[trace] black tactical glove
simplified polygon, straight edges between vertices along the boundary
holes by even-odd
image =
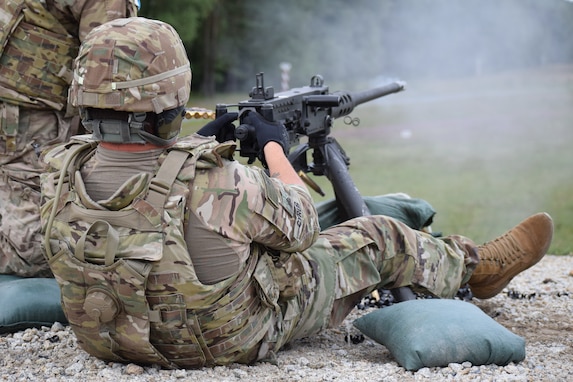
[[[245,116],[242,121],[244,123],[253,126],[255,130],[255,133],[259,149],[260,150],[258,155],[259,159],[265,167],[267,167],[263,149],[267,143],[273,141],[279,143],[282,147],[286,155],[288,155],[287,149],[289,141],[286,129],[282,123],[276,122],[270,122],[258,113],[250,111]]]
[[[215,136],[218,142],[224,142],[230,140],[235,141],[235,136],[234,132],[235,128],[234,124],[232,122],[238,118],[238,112],[228,112],[208,123],[199,130],[198,129],[197,134],[204,136]]]

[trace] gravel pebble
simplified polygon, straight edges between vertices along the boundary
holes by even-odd
[[[278,364],[260,363],[252,366],[233,364],[228,366],[193,370],[162,370],[158,368],[101,361],[79,349],[74,335],[70,328],[59,323],[39,329],[30,329],[0,336],[0,381],[99,381],[160,382],[197,380],[204,381],[347,381],[351,382],[366,381],[486,381],[505,382],[528,381],[573,381],[573,260],[573,256],[557,256],[547,255],[537,265],[517,276],[502,293],[489,300],[473,300],[474,304],[507,328],[526,339],[526,359],[520,363],[503,366],[489,365],[476,366],[468,362],[437,368],[424,368],[411,373],[398,365],[385,347],[367,338],[358,344],[346,343],[345,338],[349,331],[358,334],[352,326],[352,321],[375,308],[361,310],[355,309],[340,328],[327,330],[316,336],[296,341],[278,353]]]

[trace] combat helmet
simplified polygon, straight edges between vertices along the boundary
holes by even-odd
[[[83,41],[74,64],[73,80],[70,88],[69,101],[74,107],[79,107],[83,124],[97,140],[120,143],[143,143],[150,142],[160,146],[169,145],[175,141],[180,130],[185,106],[188,102],[192,75],[188,58],[181,39],[173,27],[163,22],[142,17],[118,18],[93,29]]]

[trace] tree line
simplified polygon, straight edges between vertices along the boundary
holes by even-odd
[[[329,83],[339,83],[344,86],[369,79],[428,77],[472,76],[509,70],[573,62],[573,2],[569,0],[266,0],[171,0],[162,2],[155,0],[141,0],[140,15],[168,22],[177,29],[186,47],[193,69],[193,91],[208,97],[221,92],[242,92],[254,85],[256,73],[265,72],[265,83],[278,88],[287,73],[292,86],[306,85],[313,74],[321,73]],[[288,63],[291,69],[287,72],[281,69],[282,63]]]

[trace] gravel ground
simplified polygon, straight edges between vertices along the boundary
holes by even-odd
[[[454,364],[441,368],[424,368],[414,372],[408,372],[396,363],[387,349],[367,338],[358,344],[347,343],[345,339],[348,334],[359,334],[352,324],[354,319],[377,308],[356,309],[340,328],[329,330],[308,339],[298,341],[278,353],[278,365],[263,363],[251,366],[237,365],[196,370],[161,370],[157,368],[104,362],[92,357],[77,347],[75,337],[69,328],[57,323],[50,328],[30,329],[12,334],[0,336],[0,381],[128,381],[133,382],[156,381],[236,381],[240,380],[269,381],[423,381],[429,380],[454,381],[573,381],[573,256],[554,256],[548,255],[536,266],[517,276],[501,294],[489,300],[471,300],[480,308],[507,328],[526,339],[526,358],[522,362],[501,367],[493,365],[474,366],[469,363]]]

